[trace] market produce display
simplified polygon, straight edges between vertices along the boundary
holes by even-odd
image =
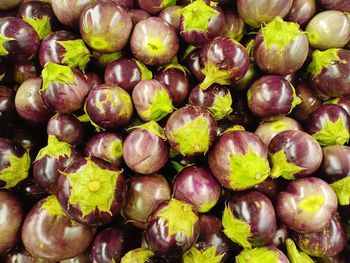
[[[350,0],[56,0],[0,0],[0,262],[9,263],[325,263],[350,263]]]

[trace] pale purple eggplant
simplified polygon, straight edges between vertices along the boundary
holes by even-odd
[[[159,17],[161,18],[173,27],[176,31],[177,32],[179,32],[180,28],[181,17],[183,6],[171,6],[167,7],[160,12]]]

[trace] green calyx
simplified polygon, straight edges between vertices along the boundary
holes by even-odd
[[[233,190],[242,190],[250,188],[262,182],[269,176],[270,168],[269,163],[267,159],[262,157],[256,153],[249,147],[247,151],[244,155],[232,155],[229,157],[230,165],[230,172],[229,176],[230,186]]]
[[[237,131],[245,131],[245,128],[243,126],[239,125],[234,125],[234,126],[227,129],[223,132],[222,131],[221,135],[232,132]]]
[[[150,257],[154,256],[154,252],[146,248],[137,248],[139,249],[132,250],[125,254],[121,260],[121,263],[146,263]]]
[[[153,74],[152,71],[151,71],[141,62],[137,60],[135,60],[136,63],[141,72],[141,79],[144,80],[151,80],[153,78]]]
[[[212,246],[207,249],[203,251],[198,250],[197,248],[193,247],[189,250],[183,255],[183,263],[202,263],[206,262],[215,263],[221,263],[223,258],[225,254],[222,254],[218,256],[216,254],[216,250],[215,246]]]
[[[179,173],[186,167],[181,164],[175,161],[170,161],[170,163],[174,170],[178,173]]]
[[[174,110],[174,107],[173,107],[171,98],[169,94],[165,88],[161,86],[158,90],[156,90],[154,98],[152,103],[146,111],[142,112],[140,117],[141,117],[145,120],[151,120],[158,121],[162,119]]]
[[[54,195],[49,195],[44,201],[40,208],[40,210],[44,209],[50,216],[59,217],[65,216],[65,214],[60,205],[56,196]]]
[[[181,61],[184,61],[192,51],[197,50],[195,49],[199,48],[191,45],[189,45],[185,50],[181,58]]]
[[[336,62],[340,61],[340,59],[338,53],[340,49],[334,48],[330,49],[328,49],[324,51],[315,50],[312,55],[312,60],[308,67],[307,72],[311,73],[312,77],[316,77],[317,76],[321,73],[324,68],[328,68]]]
[[[179,201],[175,199],[171,199],[167,205],[157,213],[157,217],[161,217],[165,220],[169,235],[184,234],[188,237],[192,237],[195,223],[198,221],[198,217],[193,211],[193,207],[186,203]]]
[[[315,196],[311,196],[306,198],[299,203],[299,207],[304,210],[312,213],[316,213],[321,207],[324,203],[325,201],[323,197],[319,195]]]
[[[50,17],[46,16],[45,16],[41,18],[32,18],[25,16],[23,16],[22,19],[26,22],[32,26],[37,33],[39,37],[40,41],[41,40],[47,36],[52,33],[52,31],[50,21]]]
[[[154,56],[161,56],[165,54],[166,52],[166,50],[164,46],[163,41],[161,38],[157,37],[149,37],[147,40],[146,44],[146,48],[149,55]]]
[[[338,118],[338,119],[335,123],[328,120],[326,120],[324,126],[321,130],[316,133],[311,136],[318,141],[321,146],[336,145],[343,145],[347,142],[348,142],[350,135],[342,118]]]
[[[121,58],[123,55],[121,51],[117,52],[109,53],[105,53],[93,52],[93,57],[102,63],[102,64],[107,65],[112,62],[117,60]]]
[[[229,85],[231,82],[231,72],[226,70],[222,70],[217,67],[211,63],[209,61],[202,70],[202,72],[205,76],[205,78],[201,84],[199,85],[202,90],[204,90],[208,89],[211,85],[216,84],[223,85]]]
[[[289,238],[286,241],[287,254],[288,258],[291,263],[314,263],[314,262],[307,254],[303,252],[299,252],[294,242]]]
[[[232,102],[232,97],[230,92],[229,91],[223,96],[218,96],[220,95],[215,96],[215,98],[214,102],[212,106],[207,108],[213,113],[213,115],[216,120],[220,120],[224,118],[233,111],[232,106],[231,108]]]
[[[82,71],[85,71],[86,66],[90,60],[90,52],[82,39],[75,39],[77,40],[59,41],[58,43],[65,48],[66,52],[63,58],[62,62],[66,64],[71,68],[79,67]]]
[[[106,212],[111,214],[110,210],[113,199],[114,199],[115,187],[117,180],[121,172],[107,170],[102,168],[95,163],[88,157],[86,159],[86,163],[80,170],[75,173],[61,173],[68,178],[70,183],[70,197],[68,203],[71,205],[79,205],[83,217],[93,212],[97,209],[101,212]]]
[[[20,182],[27,178],[28,176],[28,171],[31,165],[31,159],[28,151],[26,151],[21,157],[17,157],[16,155],[11,154],[7,154],[9,161],[9,166],[0,171],[0,180],[4,182],[5,182],[5,186],[2,187],[5,188],[11,188],[15,186]],[[5,154],[7,153],[3,153],[1,154]]]
[[[41,149],[36,157],[35,161],[39,160],[46,156],[52,157],[53,158],[58,159],[61,157],[65,157],[69,158],[71,155],[72,150],[70,145],[68,143],[61,141],[58,140],[55,136],[49,135],[48,138],[48,145]]]
[[[176,4],[176,0],[163,0],[160,6],[162,8],[170,7],[171,6],[175,6]]]
[[[177,69],[181,71],[186,75],[187,75],[189,71],[188,70],[185,66],[181,65],[178,63],[172,63],[170,64],[165,66],[164,70],[163,68],[164,71],[170,69]]]
[[[304,34],[299,28],[299,24],[291,22],[286,22],[280,17],[276,17],[273,21],[267,24],[262,30],[262,35],[264,39],[264,43],[267,50],[274,48],[276,48],[279,52],[283,52],[286,46],[290,45],[298,36]]]
[[[0,82],[3,80],[6,74],[7,73],[4,73],[0,75]]]
[[[53,83],[74,84],[76,83],[76,79],[75,75],[73,71],[69,66],[65,66],[50,62],[48,62],[44,67],[42,71],[42,76],[43,82],[42,87],[39,91],[43,92],[48,88],[49,84]]]
[[[137,126],[133,127],[133,129],[137,128],[140,129],[144,129],[149,131],[155,134],[164,140],[166,140],[166,136],[164,130],[158,123],[154,121],[149,121],[151,122],[148,122],[139,126]]]
[[[336,194],[340,205],[349,205],[350,203],[350,176],[348,176],[331,184],[331,186]]]
[[[293,99],[290,111],[287,113],[290,114],[296,106],[302,103],[302,102],[301,98],[297,96],[294,86],[289,82],[290,85],[293,93]]]
[[[209,21],[214,17],[220,13],[210,6],[209,6],[202,0],[196,0],[191,3],[183,8],[182,11],[183,20],[184,26],[184,32],[186,32],[190,30],[197,30],[201,32],[207,32],[208,30]]]
[[[0,35],[0,56],[5,56],[9,54],[8,50],[4,47],[4,44],[12,40],[14,40],[13,38],[9,38],[1,34]]]
[[[260,263],[264,262],[273,263],[279,263],[279,257],[277,253],[271,250],[270,251],[268,247],[258,247],[260,248],[250,249],[245,249],[237,256],[236,257],[236,262],[239,263]]]
[[[179,152],[183,155],[189,155],[195,153],[205,153],[209,150],[210,134],[207,120],[204,116],[199,116],[182,127],[172,132],[172,135],[179,146]]]
[[[295,175],[305,169],[296,165],[288,161],[283,150],[281,150],[273,154],[270,154],[270,160],[272,167],[270,175],[273,178],[277,178],[281,176],[285,179],[288,180],[295,180]]]
[[[252,246],[250,242],[249,243],[249,239],[252,235],[251,230],[251,228],[249,224],[238,219],[234,216],[232,212],[228,207],[226,204],[224,211],[222,219],[222,223],[224,230],[225,235],[230,238],[233,242],[237,243],[244,248],[251,248]]]
[[[331,104],[338,105],[338,104],[340,100],[340,98],[333,98],[331,99],[330,99],[324,102],[324,104]]]
[[[119,140],[115,141],[115,142],[111,144],[110,149],[110,154],[115,158],[121,158],[123,155],[123,145],[122,141]]]

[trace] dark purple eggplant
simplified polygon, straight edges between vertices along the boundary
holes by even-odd
[[[242,250],[238,256],[236,256],[236,258],[235,263],[243,263],[248,262],[246,263],[265,262],[284,263],[288,263],[290,262],[284,253],[280,250],[273,246],[264,246],[266,247],[261,247],[253,249],[246,249]],[[305,263],[307,262],[301,261],[296,261],[301,263],[301,262]]]
[[[3,123],[9,121],[14,118],[16,113],[15,100],[15,94],[16,94],[14,90],[0,85],[0,123]]]
[[[135,4],[135,0],[112,0],[113,2],[122,7],[126,10],[128,10],[134,8]]]
[[[350,1],[348,0],[319,0],[320,5],[324,7],[326,9],[334,10],[338,10],[346,12],[349,12],[350,10]]]
[[[205,78],[205,76],[202,71],[202,66],[200,63],[200,53],[201,53],[199,48],[194,48],[193,46],[189,46],[187,52],[190,52],[185,56],[184,61],[184,63],[198,82],[202,82]]]
[[[267,196],[271,201],[275,201],[279,192],[281,191],[281,181],[279,181],[270,177],[268,177],[262,182],[256,185],[255,185],[253,189]]]
[[[347,111],[350,116],[350,95],[346,95],[344,96],[328,100],[324,103],[329,104],[335,104],[340,106]]]
[[[161,18],[173,27],[176,31],[177,32],[179,32],[180,29],[181,17],[183,6],[169,6],[162,10],[159,16]]]
[[[297,23],[301,26],[305,26],[315,14],[316,12],[316,0],[293,0],[292,8],[291,9],[287,17],[286,16],[286,20],[292,22]]]
[[[224,36],[226,36],[232,39],[239,41],[241,40],[245,33],[245,26],[244,22],[240,16],[238,15],[236,11],[228,10],[224,10],[225,20],[225,27]]]
[[[138,0],[139,7],[147,12],[152,15],[156,15],[157,14],[161,11],[167,7],[173,6],[176,4],[176,0],[147,0],[149,1]]]
[[[20,85],[25,81],[30,78],[34,78],[39,77],[41,68],[40,69],[39,63],[31,61],[29,62],[24,62],[22,63],[20,62],[13,65],[9,72],[10,76],[16,83]]]
[[[132,9],[128,11],[128,13],[132,21],[133,25],[134,26],[139,22],[146,19],[150,17],[151,15],[144,10],[142,9]]]

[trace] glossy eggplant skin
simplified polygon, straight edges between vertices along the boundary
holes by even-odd
[[[291,9],[286,19],[291,22],[293,22],[297,23],[302,26],[306,25],[314,15],[316,11],[316,0],[293,0],[292,8]]]
[[[346,12],[349,12],[350,10],[350,1],[348,0],[319,0],[321,7],[322,5],[325,9],[334,10],[338,10]]]
[[[340,180],[346,177],[350,174],[350,147],[342,145],[332,145],[323,148],[323,158],[322,163],[320,169],[320,173],[321,171],[323,177],[327,182],[332,183],[336,181]]]

